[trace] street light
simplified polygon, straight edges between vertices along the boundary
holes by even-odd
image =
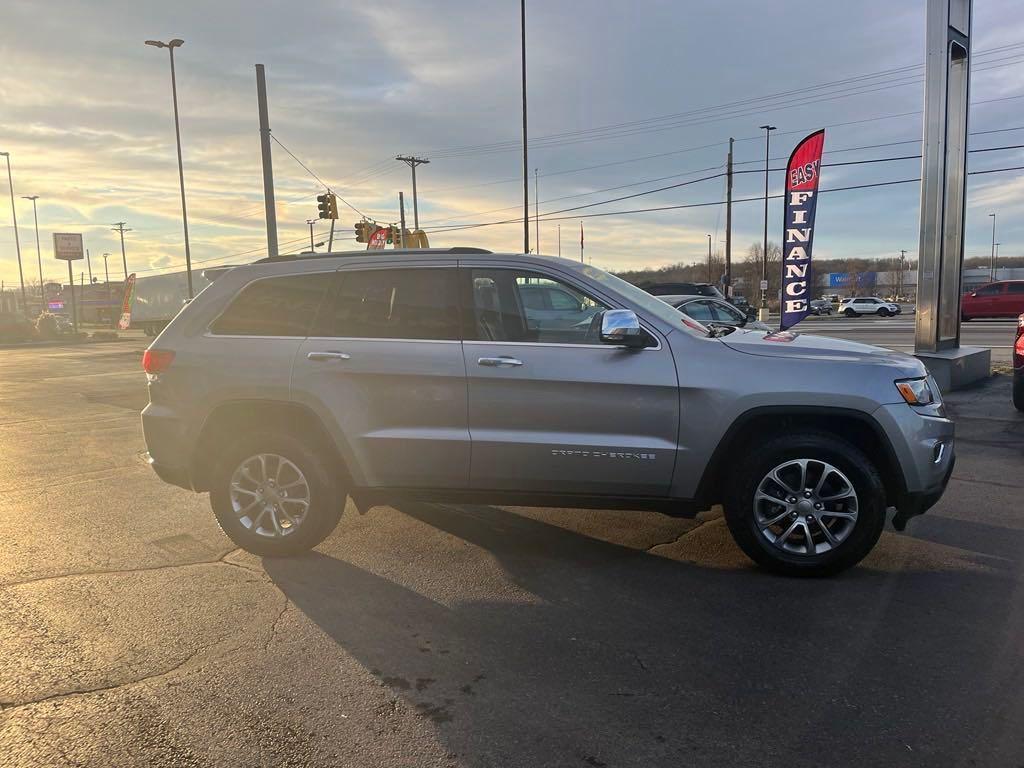
[[[992,231],[990,265],[990,279],[994,282],[996,271],[996,213],[993,212],[988,215],[992,218]]]
[[[111,254],[108,252],[103,253],[105,276],[105,287],[107,311],[110,312],[110,286],[108,264],[108,258]],[[113,315],[111,312],[111,319]]]
[[[43,273],[41,263],[41,253],[39,235],[38,220],[36,202],[39,196],[33,195],[31,196],[22,196],[22,199],[27,199],[32,201],[35,227],[35,235],[37,250],[37,257],[40,285],[40,311],[41,313],[46,311],[44,290],[43,285]]]
[[[769,160],[770,134],[777,127],[765,124],[759,127],[766,131],[765,160],[765,184],[764,207],[764,231],[762,261],[762,273],[761,306],[759,314],[759,321],[764,322],[768,319],[767,288],[768,240]]]
[[[712,235],[707,233],[708,247],[708,283],[712,283]]]
[[[22,264],[20,248],[20,241],[18,232],[11,167],[10,156],[9,152],[0,152],[0,156],[4,156],[7,161],[7,167],[9,182],[13,224],[16,244],[16,249],[19,272],[19,276],[22,302],[22,310],[27,316],[27,303],[22,268]]]
[[[173,51],[185,43],[180,39],[173,39],[166,43],[154,40],[146,40],[145,45],[169,49],[172,90],[172,96],[174,116],[181,200],[184,235],[188,296],[190,300],[194,297],[191,264],[183,170],[182,156],[176,87]]]

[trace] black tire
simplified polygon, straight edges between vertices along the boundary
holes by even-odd
[[[1024,373],[1014,373],[1013,380],[1013,391],[1012,398],[1014,407],[1018,410],[1024,412]]]
[[[274,557],[295,555],[308,551],[324,540],[335,528],[344,509],[347,493],[344,482],[339,479],[322,457],[321,453],[297,438],[287,433],[253,433],[241,437],[227,450],[220,455],[213,472],[210,495],[211,505],[221,529],[236,545],[256,555]],[[243,524],[232,505],[230,485],[233,474],[245,460],[259,454],[277,454],[297,466],[304,476],[308,485],[309,506],[300,524],[285,536],[273,538],[259,534]]]
[[[729,478],[724,507],[726,520],[734,540],[747,556],[762,567],[781,574],[801,576],[830,576],[855,565],[868,554],[878,541],[885,523],[886,503],[884,484],[872,460],[854,445],[831,433],[809,431],[775,437],[766,444],[749,449],[741,456]],[[858,497],[858,514],[852,530],[836,548],[814,555],[790,553],[775,546],[761,533],[754,516],[754,495],[763,478],[773,469],[789,460],[802,458],[828,462],[848,477]]]
[[[971,318],[973,317],[963,314],[962,313],[961,320],[963,322],[968,322],[973,319]]]
[[[887,308],[883,307],[878,309],[876,314],[880,317],[886,317],[890,316],[890,312]]]
[[[847,317],[851,318],[856,316],[859,314],[851,308],[847,308],[843,313]]]

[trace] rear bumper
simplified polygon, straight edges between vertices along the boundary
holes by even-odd
[[[186,468],[178,468],[158,463],[147,452],[146,457],[147,462],[151,467],[160,479],[167,483],[189,490],[193,490],[189,473]]]

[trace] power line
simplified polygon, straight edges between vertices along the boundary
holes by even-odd
[[[325,182],[303,162],[286,146],[275,136],[271,133],[271,138],[299,165],[314,179],[329,192],[332,191],[330,186]],[[337,199],[341,200],[344,204],[363,218],[369,218],[353,205],[339,195],[334,193]]]

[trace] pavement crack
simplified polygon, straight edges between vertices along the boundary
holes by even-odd
[[[283,599],[283,603],[280,609],[274,619],[270,624],[269,633],[263,647],[264,653],[267,653],[277,634],[277,629],[280,622],[287,610],[290,604],[290,600],[286,596],[282,594]]]
[[[113,569],[96,569],[41,576],[0,584],[0,589],[6,589],[35,583],[81,577],[88,577],[110,575],[117,575],[210,565],[222,564],[252,570],[226,560],[229,555],[237,551],[237,548],[232,548],[220,553],[217,557],[210,559],[158,565]]]

